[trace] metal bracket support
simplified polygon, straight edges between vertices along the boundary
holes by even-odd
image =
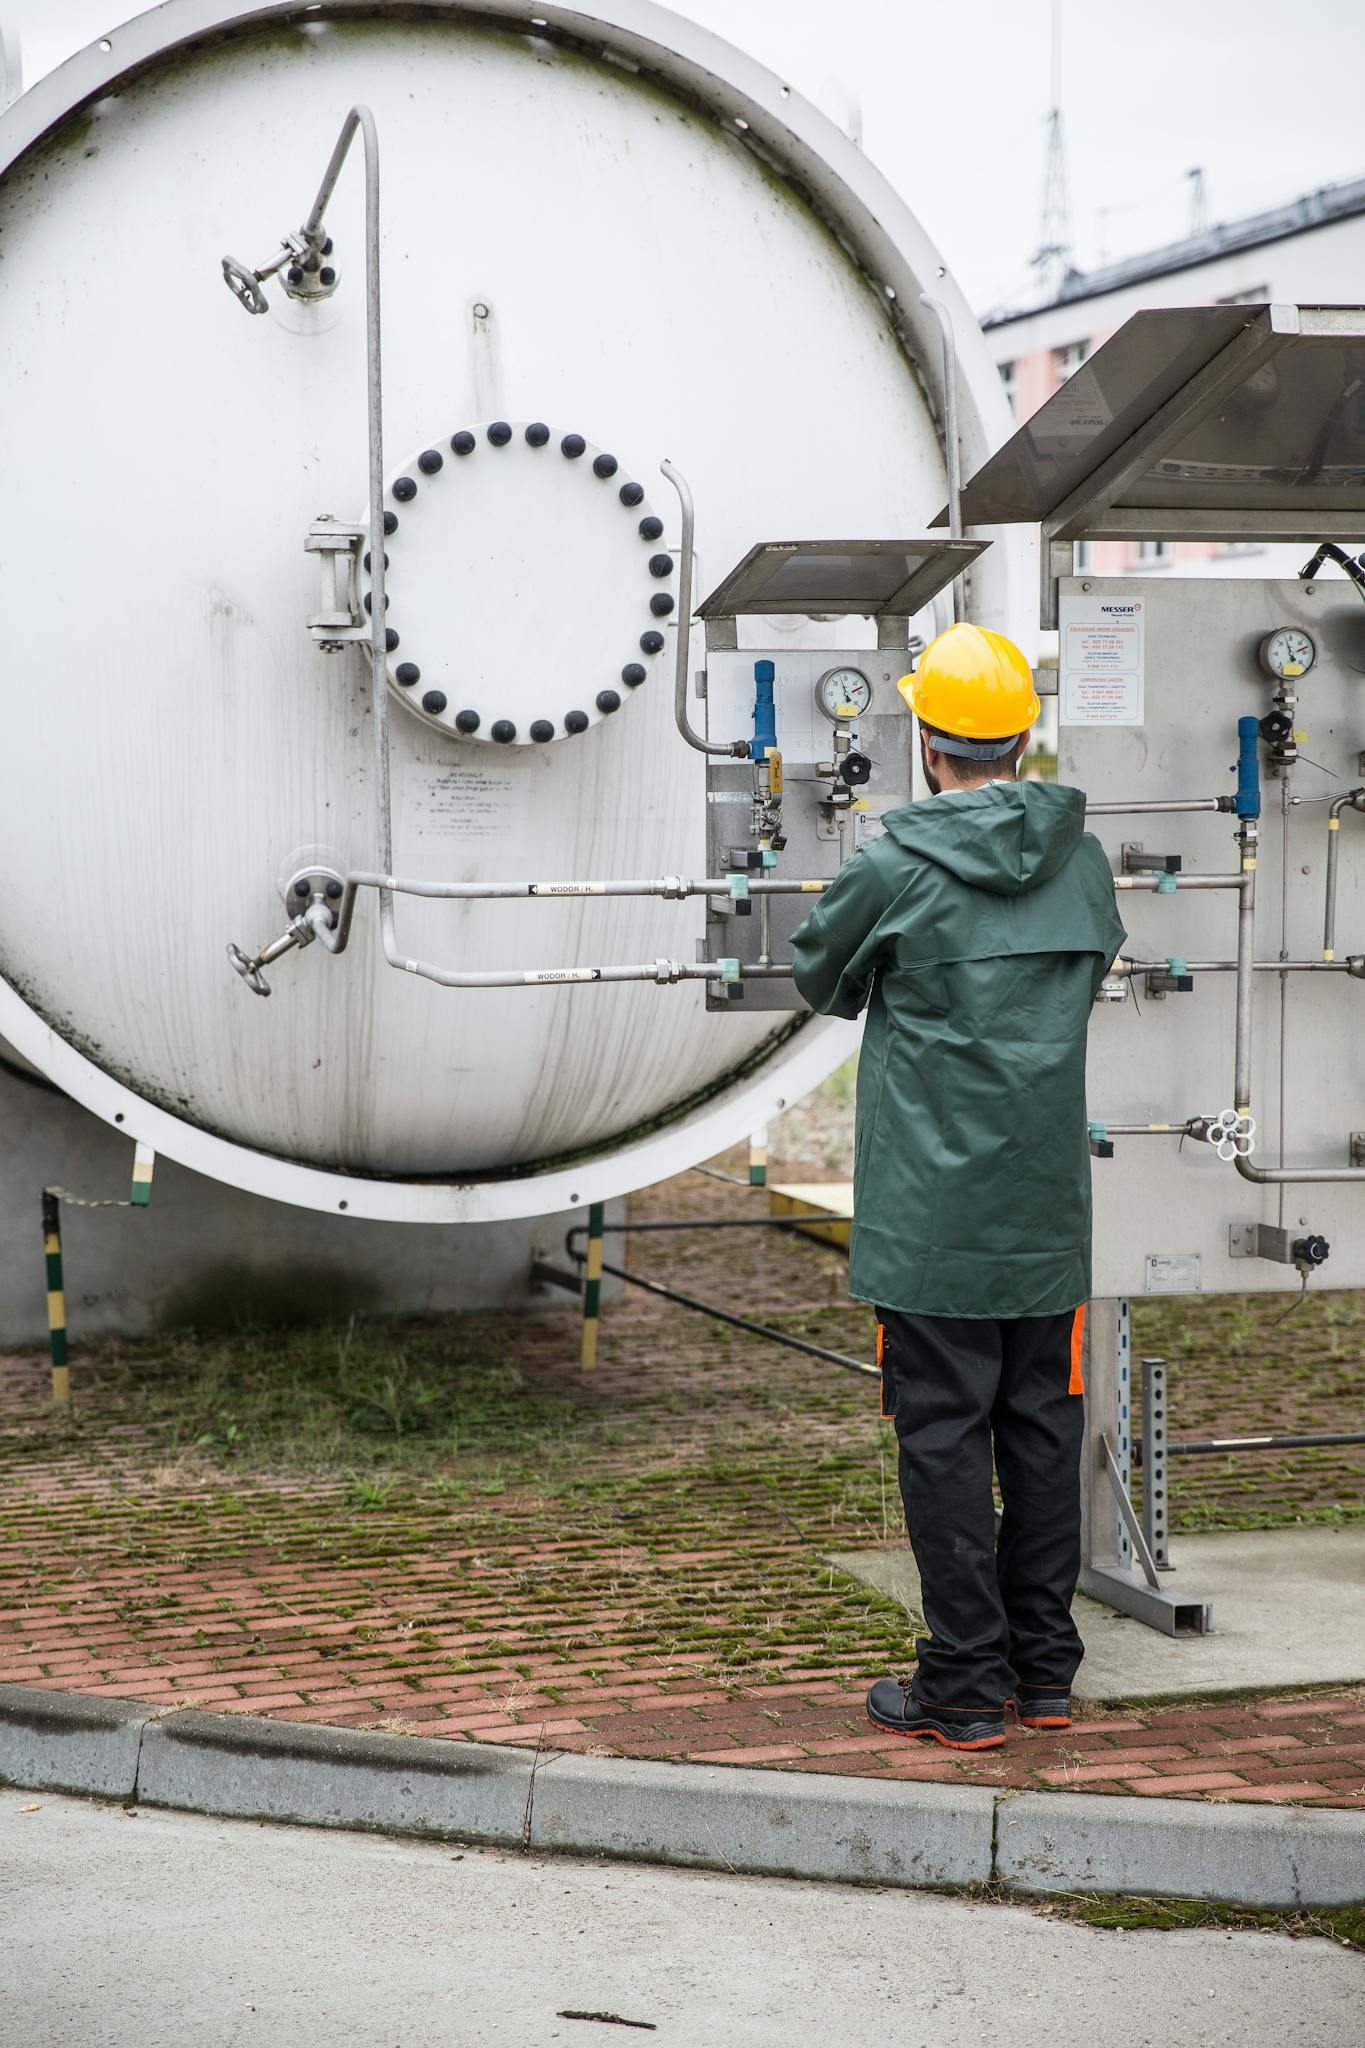
[[[336,651],[346,644],[371,638],[371,624],[363,612],[359,588],[360,551],[367,536],[366,528],[340,522],[329,515],[321,515],[310,527],[304,543],[305,551],[318,557],[320,572],[319,610],[307,616],[306,623],[315,641],[325,651]]]
[[[1100,1441],[1109,1485],[1116,1498],[1120,1516],[1149,1587],[1156,1589],[1159,1585],[1156,1564],[1148,1545],[1142,1526],[1134,1509],[1121,1473],[1112,1442],[1107,1432],[1102,1432]]]
[[[1212,1604],[1197,1593],[1177,1594],[1160,1585],[1156,1560],[1127,1494],[1127,1466],[1130,1442],[1129,1330],[1127,1301],[1097,1298],[1088,1305],[1085,1328],[1086,1436],[1082,1470],[1083,1545],[1079,1589],[1086,1595],[1169,1635],[1212,1631]],[[1127,1568],[1132,1550],[1144,1559],[1142,1576]]]
[[[1040,630],[1057,631],[1059,620],[1059,580],[1075,574],[1075,548],[1071,541],[1057,541],[1049,525],[1044,522],[1039,531],[1040,566]]]
[[[1146,852],[1143,842],[1126,841],[1121,844],[1122,872],[1126,874],[1151,873],[1180,873],[1183,867],[1183,856],[1178,854],[1157,854]]]
[[[553,1287],[561,1289],[578,1297],[582,1296],[584,1289],[584,1279],[582,1273],[574,1273],[544,1261],[537,1260],[532,1263],[530,1277],[532,1287]]]
[[[1143,1433],[1142,1448],[1143,1528],[1149,1550],[1158,1571],[1170,1570],[1168,1516],[1167,1403],[1166,1361],[1155,1358],[1143,1358],[1142,1365]]]
[[[1320,1234],[1305,1230],[1298,1236],[1286,1229],[1258,1222],[1230,1225],[1229,1230],[1229,1257],[1259,1257],[1272,1262],[1294,1265],[1305,1284],[1312,1273],[1322,1266],[1330,1255],[1330,1245]]]
[[[1234,1258],[1261,1258],[1275,1263],[1294,1264],[1296,1259],[1292,1248],[1296,1235],[1289,1230],[1260,1222],[1245,1222],[1229,1225],[1229,1257]]]
[[[1152,1589],[1129,1572],[1114,1567],[1083,1565],[1080,1577],[1080,1590],[1089,1597],[1170,1636],[1189,1634],[1201,1635],[1213,1632],[1212,1605],[1196,1596],[1181,1597],[1163,1588]]]

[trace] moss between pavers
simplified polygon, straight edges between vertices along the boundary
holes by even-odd
[[[773,1495],[790,1506],[801,1492],[800,1475],[821,1425],[844,1445],[846,1484],[866,1519],[898,1531],[893,1445],[871,1414],[866,1389],[694,1320],[683,1328],[706,1354],[681,1385],[665,1376],[609,1408],[567,1366],[572,1330],[561,1322],[564,1370],[528,1373],[510,1349],[506,1330],[479,1325],[362,1325],[78,1350],[76,1368],[83,1395],[74,1426],[40,1414],[5,1441],[5,1462],[15,1474],[73,1460],[92,1472],[129,1448],[107,1440],[107,1425],[133,1420],[147,1439],[143,1465],[301,1477],[346,1475],[356,1509],[382,1508],[393,1474],[428,1475],[456,1501],[481,1494],[496,1498],[513,1482],[555,1485],[559,1470],[594,1468],[601,1490],[609,1491],[682,1421],[685,1441],[730,1439],[739,1452],[762,1463]],[[1331,1314],[1330,1344],[1290,1359],[1247,1357],[1239,1348],[1242,1319],[1224,1302],[1184,1304],[1188,1358],[1172,1365],[1173,1435],[1299,1432],[1358,1422],[1357,1358],[1365,1347],[1365,1313],[1355,1296],[1323,1299]],[[1175,1461],[1171,1478],[1172,1521],[1177,1531],[1340,1522],[1365,1517],[1365,1457],[1343,1447]],[[848,1346],[850,1311],[833,1305],[775,1317],[791,1333]],[[1145,1303],[1136,1317],[1135,1348],[1171,1351],[1168,1303]]]
[[[636,1296],[605,1316],[601,1368],[591,1381],[578,1374],[573,1313],[537,1318],[399,1322],[76,1346],[73,1373],[78,1405],[68,1419],[43,1406],[44,1363],[9,1369],[0,1398],[0,1576],[78,1612],[116,1569],[115,1615],[149,1659],[166,1653],[165,1628],[188,1627],[211,1655],[279,1657],[302,1643],[337,1661],[372,1643],[405,1654],[446,1642],[444,1669],[457,1676],[619,1657],[625,1665],[697,1657],[696,1681],[779,1678],[790,1668],[864,1671],[905,1660],[909,1628],[898,1604],[830,1570],[823,1554],[900,1535],[894,1437],[876,1417],[876,1386]],[[1134,1350],[1168,1357],[1174,1436],[1355,1426],[1357,1359],[1365,1349],[1365,1295],[1311,1295],[1305,1309],[1271,1335],[1265,1325],[1279,1304],[1211,1299],[1136,1304]],[[843,1301],[840,1255],[784,1232],[638,1237],[629,1264],[843,1350],[871,1355],[871,1316]],[[1354,1520],[1365,1515],[1365,1455],[1349,1449],[1176,1462],[1170,1487],[1175,1530]],[[640,1198],[642,1211],[743,1212],[747,1201],[694,1178]],[[320,1639],[312,1622],[252,1645],[252,1617],[291,1615],[300,1595],[274,1582],[303,1574],[309,1614],[348,1629]],[[208,1603],[161,1582],[230,1571],[245,1582]]]

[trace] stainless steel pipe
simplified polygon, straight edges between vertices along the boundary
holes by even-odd
[[[698,881],[677,877],[599,881],[496,883],[440,883],[358,870],[348,878],[347,888],[380,887],[399,893],[440,900],[525,900],[544,901],[601,897],[659,897],[676,900],[703,895],[730,895],[730,885],[727,877],[705,877]],[[820,894],[833,885],[829,881],[795,878],[750,879],[747,889],[752,896]]]
[[[1256,961],[1252,963],[1253,971],[1281,973],[1326,972],[1343,972],[1365,980],[1365,956],[1353,955],[1339,960],[1292,960]],[[1151,961],[1125,960],[1112,966],[1109,973],[1129,977],[1147,973],[1166,973],[1170,971],[1169,958]],[[1236,959],[1183,961],[1181,971],[1189,973],[1236,973],[1238,965]]]
[[[1216,812],[1230,810],[1232,800],[1214,797],[1183,800],[1138,800],[1126,802],[1086,803],[1086,816],[1113,816],[1154,813]]]
[[[714,742],[704,739],[692,727],[688,714],[687,693],[694,552],[694,503],[688,483],[672,462],[666,459],[660,463],[661,472],[672,485],[679,498],[681,523],[674,687],[674,715],[678,731],[690,747],[706,755],[747,759],[750,751],[748,741]]]
[[[1333,798],[1329,806],[1328,841],[1325,894],[1323,952],[1323,962],[1332,962],[1334,955],[1334,941],[1340,824],[1341,812],[1346,808],[1365,809],[1365,789],[1359,788]]]
[[[1241,890],[1244,878],[1239,874],[1189,874],[1179,873],[1171,876],[1151,874],[1122,875],[1114,877],[1114,890],[1159,893],[1172,893],[1178,891]]]
[[[1254,820],[1245,820],[1238,835],[1243,847],[1243,882],[1239,905],[1235,1043],[1234,1101],[1238,1114],[1249,1114],[1252,1096],[1252,993],[1254,968],[1255,865],[1258,830]],[[1258,1167],[1240,1152],[1233,1163],[1242,1178],[1259,1185],[1312,1183],[1365,1182],[1365,1167],[1317,1168]],[[1282,963],[1273,963],[1274,971],[1282,971]]]
[[[1104,1122],[1104,1133],[1105,1137],[1168,1136],[1202,1135],[1202,1130],[1195,1128],[1204,1126],[1205,1119],[1197,1117],[1175,1122],[1160,1122],[1127,1124]]]
[[[387,934],[383,935],[385,956],[391,966],[432,982],[441,987],[468,990],[605,983],[652,982],[662,987],[692,980],[723,981],[718,962],[685,963],[661,958],[653,962],[600,967],[522,970],[460,971],[444,969],[423,961],[408,958],[390,947]],[[792,970],[788,965],[740,965],[739,979],[790,978]]]
[[[956,540],[963,538],[961,506],[961,467],[958,424],[957,361],[951,314],[942,300],[928,293],[920,293],[919,303],[935,315],[941,333],[943,372],[943,420],[948,502],[949,538]],[[965,579],[960,573],[952,582],[954,617],[959,623],[966,618]]]

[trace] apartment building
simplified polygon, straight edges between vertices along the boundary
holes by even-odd
[[[1314,191],[1273,210],[1219,225],[1187,239],[1084,273],[1072,272],[1055,296],[1036,303],[993,310],[983,317],[983,326],[1018,421],[1024,421],[1085,363],[1086,358],[1134,313],[1147,308],[1216,303],[1361,303],[1365,293],[1365,178]],[[1295,575],[1307,550],[1301,545],[1126,542],[1089,543],[1077,565],[1102,573],[1157,573],[1177,567],[1180,574]]]

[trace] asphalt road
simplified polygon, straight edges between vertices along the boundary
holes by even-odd
[[[1334,1945],[1267,1934],[1102,1932],[1009,1908],[934,1896],[516,1855],[107,1806],[0,1790],[0,2042],[14,2048],[306,2048],[532,2048],[653,2041],[674,2048],[1082,2048],[1356,2048],[1365,2036],[1365,1959]],[[563,2015],[566,2009],[654,2023],[652,2032]]]

